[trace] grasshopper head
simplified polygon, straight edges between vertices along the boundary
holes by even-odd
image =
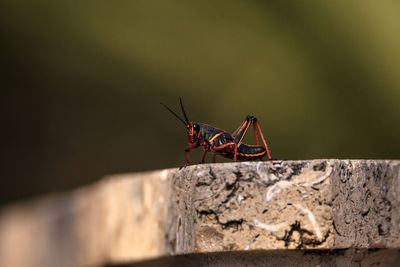
[[[190,143],[194,143],[199,139],[200,135],[200,125],[197,123],[193,122],[189,122],[189,124],[187,124],[187,134],[189,142]]]
[[[177,118],[186,126],[187,130],[187,134],[189,142],[192,144],[198,141],[198,140],[200,136],[200,124],[194,122],[190,122],[187,116],[183,106],[182,100],[180,97],[180,103],[183,115],[184,115],[185,120],[184,120],[172,110],[164,104],[163,103],[159,103],[161,104],[170,112]]]

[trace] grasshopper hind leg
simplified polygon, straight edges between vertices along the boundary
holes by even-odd
[[[232,135],[236,144],[234,152],[234,161],[237,161],[237,149],[242,143],[243,139],[247,132],[251,124],[253,124],[255,137],[257,145],[260,145],[259,137],[260,137],[266,150],[266,153],[269,159],[270,160],[271,160],[271,156],[269,151],[268,146],[262,133],[261,128],[258,121],[256,117],[249,115],[247,116],[246,116],[245,120],[239,127]]]

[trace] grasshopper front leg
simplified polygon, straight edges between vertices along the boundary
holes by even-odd
[[[189,152],[199,147],[199,145],[197,141],[196,143],[195,143],[191,146],[189,148],[185,149],[185,154],[187,161],[188,164],[190,164]]]

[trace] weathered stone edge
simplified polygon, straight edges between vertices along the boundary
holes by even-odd
[[[179,231],[184,228],[189,229],[193,223],[190,216],[179,223],[176,204],[177,197],[174,177],[183,173],[189,173],[197,168],[221,167],[238,164],[260,164],[256,163],[231,163],[190,166],[182,170],[172,169],[141,173],[117,175],[109,176],[95,184],[80,188],[69,193],[54,194],[35,200],[14,204],[0,210],[0,266],[97,266],[109,262],[128,262],[174,254],[194,252],[195,233],[190,231]],[[400,221],[399,203],[400,189],[400,160],[321,160],[333,162],[335,166],[332,175],[332,193],[353,200],[356,209],[346,210],[343,205],[338,205],[333,212],[334,243],[331,249],[350,248],[385,248],[400,249],[399,229]],[[382,191],[370,192],[369,195],[376,194],[390,202],[390,210],[386,209],[388,202],[373,203],[383,207],[374,213],[384,212],[382,218],[390,218],[390,228],[372,224],[373,229],[387,236],[381,243],[369,244],[369,232],[346,236],[341,231],[339,222],[343,220],[348,211],[354,213],[357,223],[368,224],[368,212],[356,201],[357,197],[354,193],[357,187],[363,188],[364,182],[372,181],[377,189],[381,186]],[[360,181],[358,176],[349,174],[347,168],[342,165],[351,164],[362,171],[364,167],[373,165],[371,179]],[[190,203],[190,195],[182,191],[180,196]],[[383,179],[374,180],[375,176]],[[290,163],[303,161],[287,161]],[[264,164],[274,164],[272,161]],[[186,188],[188,193],[191,188]],[[384,170],[379,166],[385,166]],[[367,201],[371,201],[371,196]]]

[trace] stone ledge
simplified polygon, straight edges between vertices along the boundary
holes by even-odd
[[[95,184],[67,193],[54,195],[4,208],[0,214],[0,266],[99,266],[109,263],[117,264],[178,254],[199,253],[228,253],[232,251],[289,251],[293,249],[307,251],[354,249],[383,249],[399,260],[400,236],[400,161],[376,160],[312,160],[298,161],[248,162],[195,165],[180,169],[172,169],[142,173],[117,175],[107,177]]]

